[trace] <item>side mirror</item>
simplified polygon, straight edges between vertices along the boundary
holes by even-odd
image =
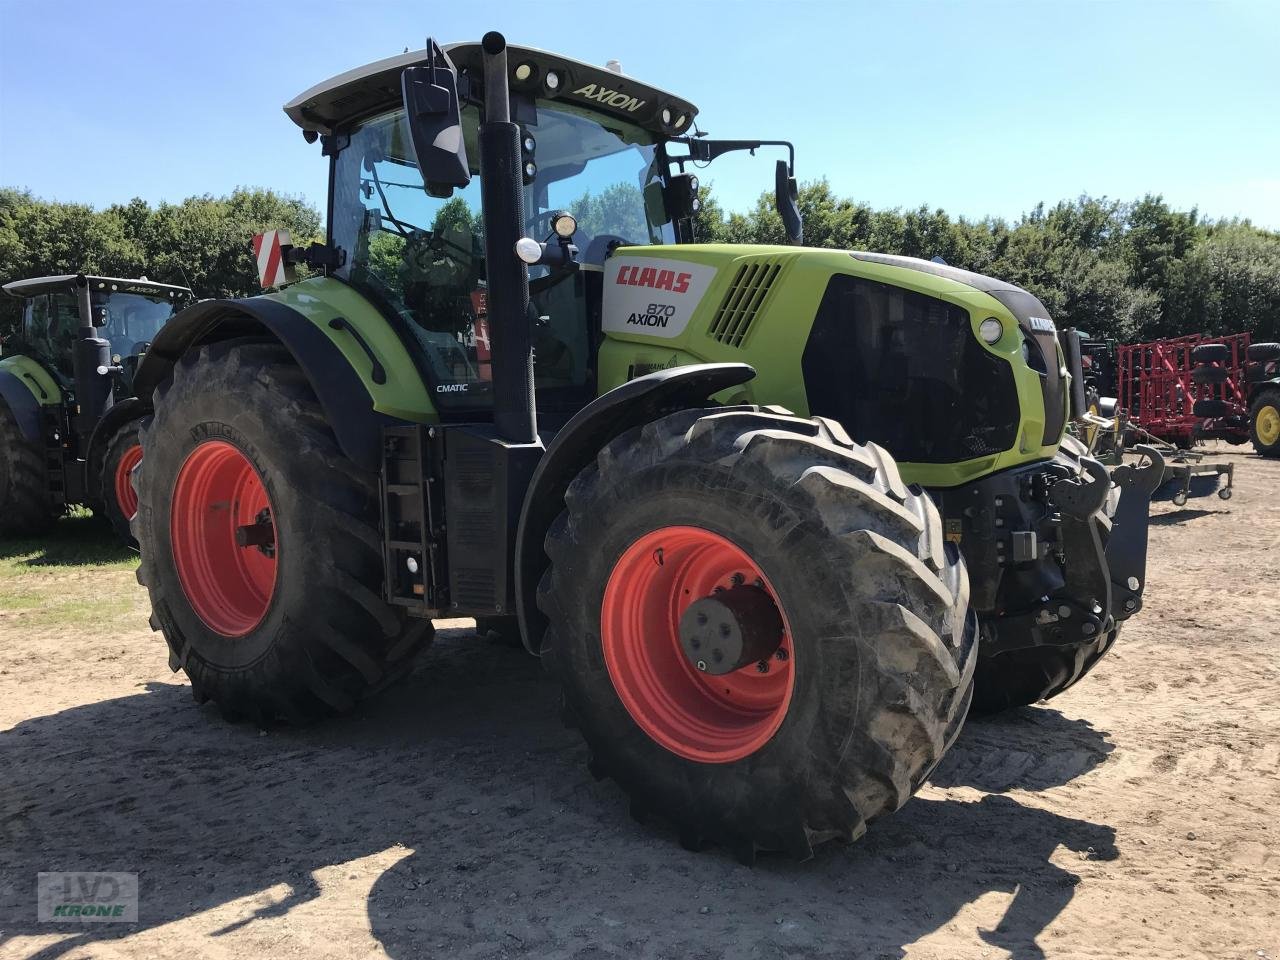
[[[796,179],[791,175],[787,162],[779,159],[776,166],[775,177],[775,205],[784,225],[788,238],[797,245],[803,241],[803,224],[798,205],[798,189]]]
[[[457,73],[452,63],[434,40],[427,40],[430,65],[405,68],[402,75],[402,97],[417,163],[428,193],[438,197],[450,197],[454,188],[467,186],[471,178],[461,123]]]

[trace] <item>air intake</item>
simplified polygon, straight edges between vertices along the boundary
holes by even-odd
[[[777,260],[762,259],[746,262],[739,268],[725,297],[711,322],[708,332],[713,339],[730,346],[741,346],[755,318],[767,298],[772,285],[781,270],[782,264]]]

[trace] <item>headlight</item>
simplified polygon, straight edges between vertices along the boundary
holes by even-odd
[[[979,329],[979,335],[982,340],[989,345],[993,345],[1001,339],[1004,333],[1003,324],[998,318],[990,317],[981,322]]]

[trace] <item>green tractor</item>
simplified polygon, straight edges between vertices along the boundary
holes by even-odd
[[[565,717],[587,740],[593,773],[619,782],[635,813],[673,821],[684,844],[722,843],[747,861],[763,848],[806,857],[819,841],[857,839],[871,819],[901,807],[945,754],[975,700],[988,711],[1052,696],[1088,671],[1142,601],[1151,469],[1116,473],[1123,492],[1113,519],[1102,510],[1113,485],[1104,468],[1062,444],[1080,359],[1033,296],[1008,284],[931,262],[862,252],[692,243],[699,188],[689,166],[773,142],[712,140],[695,131],[692,103],[624,75],[485,35],[483,42],[436,46],[355,69],[306,91],[284,109],[331,162],[327,243],[279,254],[323,273],[254,298],[203,302],[179,314],[156,339],[137,378],[155,413],[144,429],[136,524],[154,617],[197,700],[258,721],[342,712],[404,672],[435,618],[471,617],[516,636],[560,680]],[[777,205],[793,239],[802,232],[790,159],[776,166]]]
[[[137,507],[130,476],[141,456],[137,422],[146,408],[133,397],[133,381],[141,358],[166,322],[193,299],[189,289],[140,279],[126,279],[80,275],[43,276],[4,284],[4,293],[22,301],[20,326],[0,362],[0,536],[37,535],[70,505],[85,505],[107,518],[118,535],[131,544],[130,521]]]

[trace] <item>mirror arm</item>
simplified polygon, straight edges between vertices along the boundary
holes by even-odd
[[[689,159],[699,162],[709,162],[726,153],[745,150],[752,151],[767,146],[784,146],[788,152],[788,174],[794,177],[795,153],[794,145],[790,141],[780,140],[713,140],[689,137],[675,137],[670,142],[684,143],[689,149]],[[677,161],[681,158],[672,158]]]

